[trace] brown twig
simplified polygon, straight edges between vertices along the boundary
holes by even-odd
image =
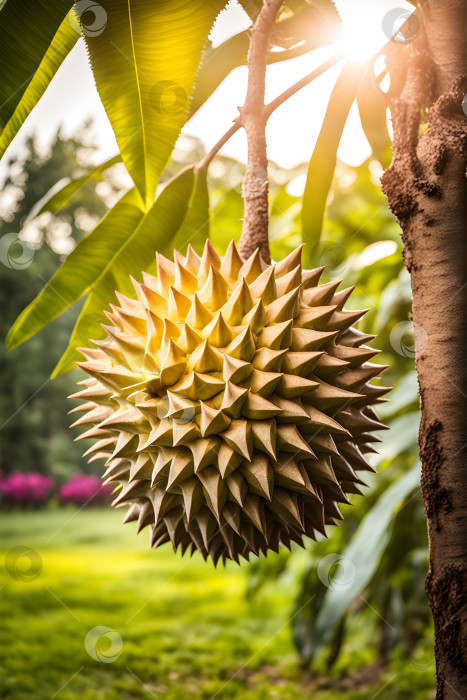
[[[267,57],[270,46],[271,35],[282,0],[263,0],[262,8],[251,31],[248,59],[248,79],[246,99],[239,118],[246,132],[248,149],[248,160],[242,186],[242,196],[244,200],[244,213],[242,231],[238,247],[241,256],[247,259],[258,247],[265,261],[270,262],[268,235],[268,188],[267,165],[268,167],[265,130],[267,120],[266,109],[264,104]]]
[[[280,106],[288,99],[301,89],[310,83],[339,62],[343,57],[340,52],[337,52],[326,61],[294,84],[265,106],[266,119]],[[234,121],[232,125],[212,148],[204,158],[195,165],[195,170],[198,171],[207,167],[220,150],[231,137],[242,127],[242,121],[238,116]]]

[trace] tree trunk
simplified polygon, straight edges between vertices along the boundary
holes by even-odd
[[[428,527],[430,565],[426,581],[426,591],[434,621],[438,700],[467,698],[467,351],[467,107],[462,105],[467,89],[467,44],[465,38],[467,23],[467,3],[463,0],[430,0],[422,5],[422,29],[415,42],[401,51],[390,69],[392,87],[404,85],[398,97],[389,96],[394,130],[393,162],[383,177],[383,188],[391,208],[402,226],[405,264],[411,276],[416,358],[421,404],[420,452],[422,463],[422,487]],[[429,106],[427,131],[419,138],[421,106]]]

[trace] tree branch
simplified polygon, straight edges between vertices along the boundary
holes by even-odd
[[[240,112],[240,121],[246,132],[248,148],[248,160],[242,186],[242,194],[244,201],[244,213],[242,231],[238,247],[239,253],[243,258],[249,257],[258,246],[264,259],[270,263],[268,235],[268,185],[267,168],[268,164],[265,132],[267,117],[264,101],[265,89],[265,78],[268,52],[270,47],[271,35],[282,0],[263,0],[263,6],[251,31],[250,46],[248,57],[248,82],[245,103]]]
[[[288,99],[301,89],[320,76],[339,62],[344,56],[339,52],[337,52],[326,61],[283,92],[265,106],[266,119],[268,119],[272,113]],[[220,150],[225,144],[242,126],[241,118],[237,116],[232,125],[212,148],[204,158],[195,165],[195,172],[207,167]]]

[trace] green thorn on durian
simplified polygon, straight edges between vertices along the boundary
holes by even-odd
[[[172,285],[169,289],[169,296],[168,303],[167,318],[174,323],[183,323],[185,320],[191,308],[191,303],[190,299],[175,288]]]
[[[219,348],[227,346],[233,339],[234,335],[232,328],[225,320],[221,311],[218,311],[213,320],[205,328],[202,335],[210,340],[209,341],[214,347]]]
[[[186,323],[183,326],[181,333],[177,341],[177,343],[188,356],[190,354],[203,342],[203,338],[197,333]]]
[[[200,436],[200,431],[195,422],[179,422],[175,420],[172,422],[173,440],[173,446],[176,447],[182,445],[187,445],[194,440],[198,439]]]
[[[160,364],[161,368],[160,376],[160,380],[163,386],[171,386],[177,382],[185,372],[186,364],[186,355],[170,337],[168,343],[167,351],[163,357]]]
[[[143,305],[146,309],[158,314],[165,314],[167,310],[168,304],[167,299],[162,296],[155,290],[151,288],[145,284],[140,285],[141,290],[144,295],[146,303]]]
[[[163,297],[167,298],[170,287],[173,285],[175,277],[175,268],[174,263],[169,260],[159,253],[156,253],[157,276],[158,282],[158,291]]]
[[[276,264],[275,269],[275,273],[276,279],[282,276],[295,269],[299,265],[301,265],[301,259],[303,244],[302,244],[293,251],[285,258],[281,261]]]
[[[284,275],[279,277],[276,281],[277,296],[279,297],[287,294],[296,288],[301,286],[302,276],[301,265],[297,265],[294,269]]]
[[[274,271],[274,266],[272,266],[263,271],[254,281],[249,284],[249,289],[251,296],[255,299],[261,299],[265,305],[269,304],[275,300],[278,296],[276,286]]]
[[[220,434],[220,436],[234,451],[243,456],[246,460],[250,461],[253,448],[253,440],[251,432],[251,428],[248,421],[242,419],[232,420],[229,428]]]
[[[174,286],[177,290],[185,295],[192,295],[197,290],[198,282],[198,278],[187,269],[184,264],[180,262],[178,258],[175,258],[175,271]]]
[[[176,394],[170,391],[167,391],[168,405],[168,411],[166,415],[167,418],[178,419],[182,419],[186,422],[193,420],[195,415],[200,412],[200,408],[199,404]]]
[[[314,352],[300,352],[288,351],[283,362],[283,371],[291,374],[295,374],[301,376],[306,376],[313,370],[319,360],[324,354],[322,351]]]
[[[217,272],[221,266],[221,261],[217,253],[208,238],[204,247],[197,274],[198,282],[198,286],[200,287],[204,285],[208,278],[210,273],[210,268],[213,267]]]
[[[248,396],[248,390],[237,385],[227,380],[222,402],[221,409],[224,413],[232,419],[237,419],[241,416],[242,408]]]
[[[249,362],[229,356],[228,354],[224,354],[223,365],[223,378],[225,382],[230,381],[235,384],[239,383],[246,380],[253,370],[253,365]]]
[[[199,473],[198,477],[202,483],[208,506],[219,522],[220,519],[220,514],[227,498],[227,488],[217,469],[208,466]]]
[[[211,346],[208,340],[206,339],[195,349],[188,359],[187,366],[187,372],[195,371],[199,373],[205,373],[221,371],[223,366],[223,360],[222,355],[213,348]]]
[[[281,372],[284,359],[287,353],[287,349],[281,350],[273,350],[266,347],[262,347],[257,350],[252,361],[254,368],[264,371],[271,372]]]
[[[264,268],[263,266],[264,264],[262,260],[259,248],[257,248],[252,254],[245,262],[240,270],[239,277],[244,278],[247,283],[253,282],[263,272]]]
[[[335,280],[327,283],[319,285],[315,287],[308,287],[302,291],[302,301],[307,305],[311,307],[331,304],[335,292],[342,280]]]
[[[282,377],[281,373],[261,371],[255,368],[244,383],[244,385],[254,393],[266,398],[267,397],[274,392]]]
[[[241,536],[241,512],[239,507],[236,503],[229,502],[225,504],[224,512],[224,516],[227,522],[232,529],[237,535]]]
[[[213,376],[201,373],[191,372],[190,374],[182,378],[171,390],[193,400],[201,400],[205,401],[209,399],[224,390],[225,382]]]
[[[248,326],[239,333],[237,335],[228,346],[223,349],[223,352],[227,355],[234,358],[249,362],[253,359],[256,351],[255,341],[251,330],[249,326]]]
[[[212,435],[216,435],[227,429],[232,420],[219,409],[214,409],[201,402],[201,433],[202,437],[208,437]]]
[[[241,475],[237,469],[233,473],[226,477],[226,483],[229,491],[236,503],[241,507],[243,507],[245,499],[247,495],[248,491],[248,486],[246,481],[242,475]],[[238,534],[242,533],[239,527],[240,532]]]
[[[193,455],[194,467],[196,473],[208,465],[216,465],[218,458],[218,451],[221,444],[221,440],[213,437],[207,438],[200,438],[189,443],[188,446]]]
[[[168,478],[167,489],[169,489],[180,484],[194,474],[193,465],[193,461],[191,453],[178,450],[171,462]]]
[[[238,253],[237,249],[233,240],[232,240],[229,245],[221,263],[220,271],[223,277],[230,283],[236,282],[239,278],[239,274],[243,263]]]
[[[206,325],[210,323],[212,319],[212,315],[202,303],[199,298],[197,293],[195,293],[191,307],[186,319],[186,323],[192,328],[198,330],[204,329]]]
[[[262,421],[255,420],[252,424],[252,430],[254,447],[269,455],[272,459],[276,459],[276,423],[274,419]]]
[[[227,299],[227,293],[228,289],[227,284],[220,273],[215,268],[211,266],[209,272],[206,282],[197,293],[200,300],[209,310],[216,311],[224,305]]]
[[[269,501],[272,499],[273,488],[274,484],[274,475],[273,470],[269,463],[268,457],[263,454],[255,454],[252,459],[251,464],[242,465],[239,470],[253,489],[253,491]]]
[[[252,420],[267,420],[282,413],[282,409],[274,403],[256,394],[249,392],[248,396],[242,411],[243,416]]]
[[[291,342],[292,334],[293,321],[291,318],[290,320],[265,327],[258,338],[258,347],[267,347],[274,350],[285,349],[289,347]]]
[[[292,336],[291,349],[294,351],[313,351],[318,350],[332,339],[335,338],[338,332],[330,332],[318,331],[295,327],[292,330]]]
[[[260,298],[255,304],[251,310],[245,315],[242,321],[241,325],[249,325],[251,329],[255,334],[259,334],[262,330],[266,323],[266,315],[263,304]]]
[[[335,330],[337,329],[329,326],[329,319],[333,320],[335,313],[335,306],[318,306],[309,308],[305,306],[302,306],[296,320],[296,324],[297,326],[314,330]]]
[[[203,490],[200,482],[197,477],[192,477],[183,481],[180,485],[182,492],[185,510],[185,513],[188,523],[198,511],[204,502]]]
[[[267,538],[267,527],[266,523],[264,503],[263,499],[252,493],[250,493],[245,500],[244,511],[259,532],[262,534],[264,538]]]
[[[240,325],[245,314],[248,313],[254,304],[247,284],[243,278],[234,289],[230,297],[221,309],[223,316],[231,326]]]
[[[308,394],[314,390],[319,386],[319,383],[294,374],[283,374],[280,381],[277,386],[277,393],[281,396],[287,399],[293,399]]]
[[[196,275],[197,275],[199,270],[201,259],[199,255],[195,251],[190,244],[188,244],[187,251],[185,259],[185,265],[189,271]]]
[[[226,443],[222,442],[219,448],[218,455],[218,465],[220,474],[224,479],[228,476],[243,463],[243,457],[236,452]]]
[[[268,324],[279,323],[295,318],[299,312],[299,302],[300,288],[298,287],[283,296],[279,297],[265,308],[265,312]]]
[[[302,436],[295,425],[291,424],[277,425],[277,445],[279,451],[290,452],[303,458],[311,458],[315,457],[314,453]]]

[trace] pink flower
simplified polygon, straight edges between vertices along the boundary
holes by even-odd
[[[38,473],[24,473],[16,471],[0,480],[0,492],[7,503],[11,505],[22,505],[43,504],[49,499],[50,493],[54,486],[53,480]]]
[[[103,485],[99,477],[94,475],[74,474],[70,481],[59,489],[58,495],[61,505],[72,503],[79,506],[92,505],[107,500],[113,490],[112,486]]]

